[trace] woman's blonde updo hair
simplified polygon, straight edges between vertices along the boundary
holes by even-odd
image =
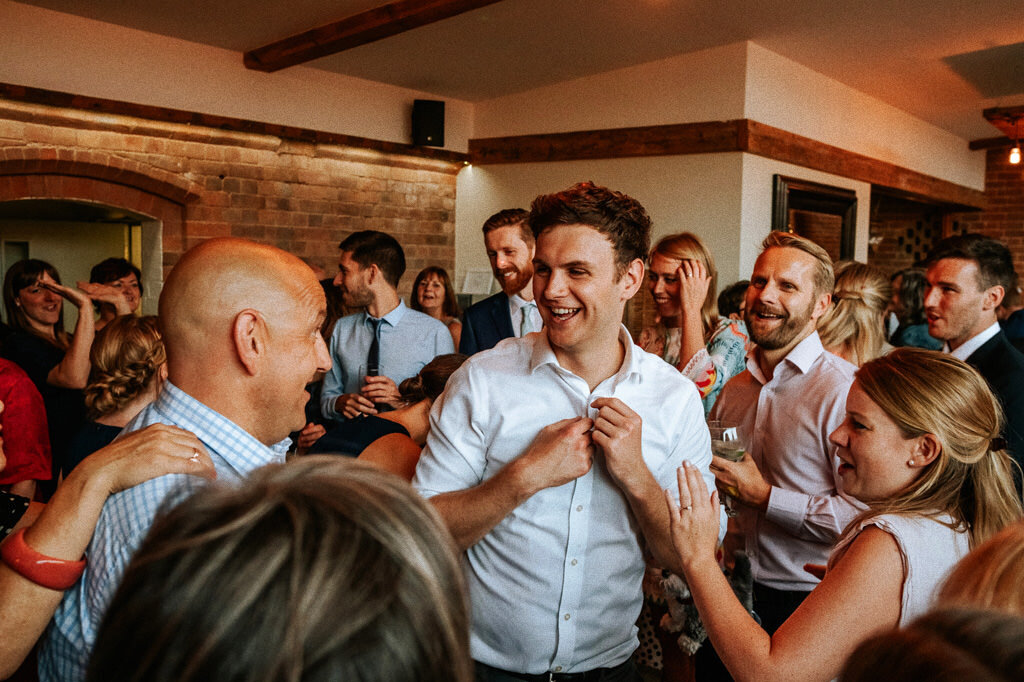
[[[131,402],[148,388],[162,365],[166,362],[166,354],[155,316],[136,317],[128,315],[117,317],[98,332],[91,348],[90,359],[92,366],[89,381],[84,391],[85,404],[91,418],[95,419],[115,412]]]
[[[949,354],[913,348],[898,348],[886,355],[866,363],[857,371],[855,380],[864,393],[892,419],[908,439],[932,433],[941,445],[940,453],[910,486],[885,503],[865,512],[861,519],[886,513],[917,513],[932,516],[948,512],[956,525],[969,533],[972,548],[1022,516],[1021,500],[1015,489],[1013,463],[1000,438],[1003,422],[1002,410],[985,381],[973,368]],[[853,522],[847,528],[855,528],[860,524]]]
[[[860,365],[881,355],[885,341],[883,316],[892,294],[891,284],[887,276],[877,268],[857,262],[847,262],[836,266],[836,278],[832,296],[832,305],[819,320],[817,327],[823,345],[856,365]]]
[[[712,256],[700,238],[692,233],[685,232],[666,236],[659,240],[651,250],[651,255],[658,254],[668,259],[701,261],[710,278],[707,294],[701,309],[701,317],[706,337],[713,331],[718,322],[717,295],[717,273]]]

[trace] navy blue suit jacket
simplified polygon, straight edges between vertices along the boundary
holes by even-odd
[[[1003,407],[1006,418],[1003,436],[1007,442],[1011,456],[1024,468],[1024,355],[1013,347],[1003,332],[999,332],[967,358],[967,363],[973,366],[987,381]],[[1021,483],[1018,478],[1017,483],[1019,489]]]
[[[492,348],[500,341],[515,336],[510,315],[508,296],[502,291],[471,306],[464,311],[462,332],[458,352],[468,355]]]

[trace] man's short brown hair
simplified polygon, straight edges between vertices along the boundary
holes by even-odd
[[[650,243],[651,219],[641,204],[630,196],[589,182],[581,182],[559,193],[539,196],[532,202],[528,222],[535,238],[548,228],[560,225],[584,225],[594,228],[611,242],[615,253],[617,277],[621,276],[633,260],[646,258]]]

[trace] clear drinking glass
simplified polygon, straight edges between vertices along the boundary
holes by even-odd
[[[742,460],[746,449],[744,441],[740,436],[738,426],[726,423],[720,420],[708,420],[708,426],[711,438],[712,454],[734,462]],[[723,496],[723,501],[728,517],[736,516],[735,499],[740,494],[733,486],[722,486]]]

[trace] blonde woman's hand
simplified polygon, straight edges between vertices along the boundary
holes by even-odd
[[[664,491],[670,518],[670,528],[673,545],[681,563],[687,572],[706,561],[716,562],[715,555],[718,538],[720,516],[718,491],[713,491],[710,496],[700,471],[687,461],[677,471],[677,481],[679,492],[678,505],[669,490]]]
[[[137,431],[127,434],[89,456],[71,472],[100,479],[109,493],[115,493],[137,485],[150,479],[169,474],[188,474],[210,479],[217,478],[213,463],[202,442],[192,433],[172,425],[162,424],[153,424]]]
[[[703,306],[710,286],[711,277],[701,261],[695,260],[683,260],[677,270],[677,274],[679,285],[679,305],[681,311],[700,312]]]

